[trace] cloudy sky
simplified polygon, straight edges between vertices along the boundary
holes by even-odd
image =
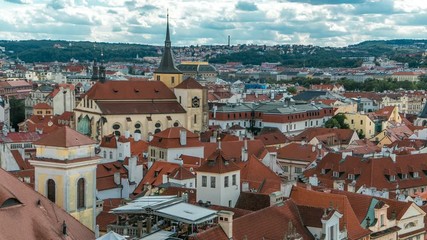
[[[283,0],[279,1],[263,0],[214,0],[208,1],[194,0],[24,0],[0,0],[0,39],[18,40],[23,39],[49,39],[121,42],[162,45],[164,40],[166,17],[166,10],[169,9],[173,45],[226,44],[228,35],[231,35],[232,44],[244,43],[267,44],[310,44],[324,46],[344,46],[367,40],[408,38],[427,38],[427,5],[425,0]]]

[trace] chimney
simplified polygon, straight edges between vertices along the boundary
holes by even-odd
[[[307,191],[308,190],[312,190],[312,187],[310,183],[307,183],[306,186]]]
[[[312,186],[318,186],[318,178],[316,174],[313,174],[315,175],[309,177],[309,184]]]
[[[242,192],[249,192],[249,183],[247,182],[242,182]]]
[[[117,185],[121,184],[120,183],[120,172],[115,172],[114,175],[114,183]]]
[[[277,206],[281,206],[283,203],[283,198],[284,196],[282,192],[281,191],[277,191],[275,192],[274,192],[269,195],[270,199],[270,206],[277,205]]]
[[[138,157],[135,155],[129,158],[128,164],[128,169],[129,181],[133,182],[136,181],[135,171],[137,171],[137,163]]]
[[[186,129],[181,129],[180,132],[180,144],[181,146],[185,146],[187,143],[187,133]]]
[[[392,153],[390,153],[390,157],[393,162],[395,163],[396,161],[396,154]]]
[[[184,192],[183,192],[181,196],[184,202],[188,203],[188,193]]]
[[[125,132],[125,137],[127,140],[130,136],[130,132],[131,131],[127,130]]]
[[[248,154],[247,149],[244,148],[246,147],[242,147],[241,152],[241,160],[244,162],[248,161]]]
[[[149,134],[148,139],[148,141],[151,141],[153,139],[153,135],[151,134]]]
[[[234,212],[222,210],[218,212],[218,223],[222,229],[225,233],[228,239],[233,239],[233,218]]]
[[[315,152],[316,150],[316,146],[314,144],[312,147],[312,152]]]
[[[63,235],[67,235],[67,226],[64,219],[62,226],[62,231]]]
[[[162,183],[168,183],[168,175],[164,174],[162,176]]]
[[[140,141],[141,139],[141,133],[134,133],[134,140],[136,141]]]
[[[216,119],[217,106],[214,105],[212,109],[213,109],[213,119]]]
[[[274,168],[275,168],[277,160],[277,152],[270,152],[269,155],[270,155],[270,159],[269,166],[272,171],[276,172]]]

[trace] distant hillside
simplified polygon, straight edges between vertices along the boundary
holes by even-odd
[[[417,40],[404,39],[400,40],[374,41],[367,41],[341,48],[298,45],[267,46],[241,45],[238,50],[227,49],[229,53],[215,54],[216,49],[224,49],[224,46],[204,46],[204,51],[212,50],[207,60],[213,63],[240,62],[247,64],[259,65],[263,62],[280,62],[284,65],[290,67],[360,67],[363,61],[362,59],[368,57],[384,57],[401,62],[408,63],[410,67],[427,67],[427,59],[422,55],[427,49],[427,40]],[[158,47],[146,45],[119,43],[97,43],[85,41],[79,42],[52,40],[0,41],[0,46],[5,47],[9,56],[13,58],[17,57],[26,62],[50,62],[55,61],[66,62],[73,58],[82,61],[91,61],[95,58],[99,59],[101,50],[103,48],[105,61],[133,61],[137,55],[141,58],[147,56],[158,56]],[[192,51],[184,51],[190,55]]]
[[[136,58],[137,53],[140,58],[147,56],[157,56],[156,47],[147,45],[119,43],[112,43],[76,42],[56,40],[36,40],[14,41],[0,41],[0,46],[5,47],[8,55],[11,57],[17,57],[26,62],[51,62],[53,61],[66,62],[73,58],[81,61],[92,60],[95,58],[100,58],[101,49],[103,49],[105,61],[129,61]]]

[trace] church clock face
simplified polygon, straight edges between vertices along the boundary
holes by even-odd
[[[194,108],[198,108],[200,105],[200,99],[196,97],[195,96],[192,100],[192,107]]]

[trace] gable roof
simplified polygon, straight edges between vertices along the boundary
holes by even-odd
[[[178,89],[204,89],[202,85],[196,80],[193,78],[190,77],[188,78],[179,84],[174,88]]]
[[[152,140],[149,143],[150,146],[154,146],[162,148],[175,148],[196,147],[201,146],[198,135],[182,127],[172,127],[164,130],[154,135]],[[185,145],[181,145],[180,139],[181,131],[185,131],[186,135],[186,143]]]
[[[280,190],[281,182],[281,178],[268,167],[266,166],[258,159],[255,156],[251,155],[246,163],[245,161],[241,171],[240,178],[242,183],[248,181],[250,189],[254,188],[260,193],[266,193],[268,194]]]
[[[294,137],[293,140],[298,141],[305,141],[310,142],[313,138],[317,138],[321,140],[325,137],[332,136],[336,137],[340,142],[340,144],[349,144],[351,139],[354,134],[355,131],[351,129],[346,129],[324,128],[307,128],[302,132]]]
[[[72,240],[89,239],[95,239],[94,233],[58,206],[20,181],[15,177],[4,170],[0,169],[0,235],[0,239],[32,240],[45,239],[68,239]],[[67,227],[67,236],[65,237],[62,232],[62,225],[64,221]],[[3,204],[8,200],[14,204],[8,207]]]
[[[103,83],[98,82],[90,88],[88,92],[84,95],[89,99],[96,100],[131,100],[172,99],[176,99],[175,95],[163,82],[159,81],[107,81]]]
[[[215,173],[220,174],[235,171],[239,171],[240,169],[236,164],[227,157],[226,157],[221,149],[217,149],[213,154],[209,156],[205,162],[195,171],[198,172],[202,172]]]
[[[57,147],[72,147],[88,145],[95,144],[96,142],[90,138],[74,130],[67,126],[63,126],[54,131],[49,134],[44,136],[35,142],[34,143],[35,145],[39,145]]]
[[[258,211],[250,213],[233,220],[233,231],[232,229],[233,239],[286,239],[286,236],[292,232],[298,234],[303,239],[315,239],[304,225],[301,218],[297,205],[291,200],[287,200],[280,206],[276,206],[276,205],[262,209]],[[220,226],[217,226],[197,234],[193,239],[216,239],[220,240],[228,238]],[[290,225],[292,226],[292,230],[290,229]]]
[[[340,229],[343,229],[345,225],[347,227],[348,235],[349,239],[357,239],[361,238],[370,234],[370,231],[361,227],[353,209],[347,197],[342,195],[314,191],[299,187],[293,187],[291,193],[290,198],[298,205],[320,208],[328,208],[332,206],[338,210],[343,216],[340,220]]]

